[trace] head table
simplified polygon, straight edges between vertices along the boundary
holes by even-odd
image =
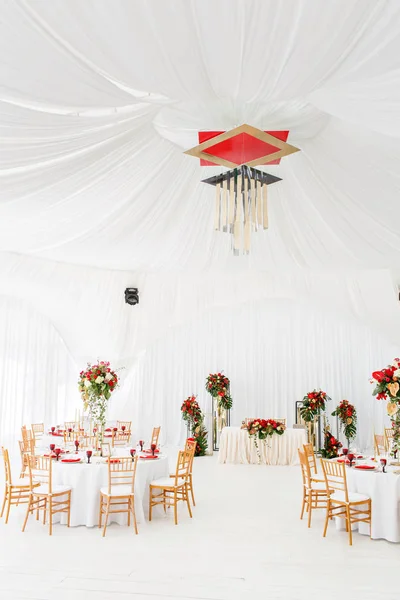
[[[387,466],[387,473],[358,469],[354,467],[346,469],[346,476],[349,492],[357,493],[366,495],[371,498],[372,514],[372,522],[371,539],[385,539],[391,542],[400,542],[400,474],[396,473],[400,468],[399,466],[395,467]],[[353,524],[353,529],[358,529],[361,534],[366,535],[370,535],[369,525],[366,523]],[[336,518],[336,527],[340,529],[344,528],[344,520],[340,518]],[[375,463],[368,461],[359,461],[360,466],[362,464],[374,465]]]
[[[72,452],[64,456],[70,458],[81,457],[82,463],[63,463],[61,457],[59,461],[53,460],[53,486],[68,486],[72,488],[71,499],[71,526],[81,526],[93,527],[98,525],[100,492],[100,488],[108,486],[108,470],[107,459],[92,456],[91,463],[87,464],[86,454]],[[145,523],[145,517],[148,513],[149,501],[149,483],[155,479],[169,475],[169,465],[167,456],[160,454],[156,460],[141,458],[139,453],[135,483],[135,510],[138,523]],[[115,522],[125,526],[127,522],[127,514],[111,514],[108,522]],[[130,456],[128,448],[114,449],[113,457]],[[68,517],[64,512],[54,516],[54,522],[60,522],[65,525]]]
[[[254,441],[254,439],[249,436],[247,431],[238,427],[226,427],[221,431],[218,463],[245,464],[257,464],[260,462],[267,465],[299,465],[298,448],[302,449],[303,445],[307,442],[305,429],[293,429],[287,428],[282,436],[275,434],[268,438],[266,442],[257,440],[260,457],[258,456]]]

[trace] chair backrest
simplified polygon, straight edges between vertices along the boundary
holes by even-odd
[[[134,493],[134,488],[138,458],[136,455],[133,461],[131,457],[122,457],[117,459],[109,457],[108,460],[108,491],[111,495],[111,488],[114,487],[114,493],[115,491],[115,486],[129,486],[130,490],[130,493]]]
[[[97,435],[84,435],[79,439],[80,443],[80,448],[85,449],[91,448],[96,449],[98,448],[98,439]]]
[[[313,445],[310,443],[303,445],[304,453],[309,464],[311,474],[313,475],[317,474],[317,465]]]
[[[117,420],[117,426],[118,430],[122,430],[122,427],[125,427],[125,432],[129,431],[130,433],[131,431],[131,427],[132,421],[123,421]]]
[[[83,432],[80,432],[79,429],[78,430],[66,431],[65,430],[63,434],[64,438],[64,442],[65,444],[69,443],[73,444],[76,440],[80,441],[84,437]]]
[[[75,431],[79,432],[80,428],[80,423],[81,422],[77,421],[66,422],[68,421],[64,422],[64,427],[67,432],[69,428],[70,430],[71,428],[74,432]]]
[[[385,441],[386,451],[389,451],[391,446],[391,443],[393,439],[394,434],[394,430],[391,426],[390,428],[385,428],[384,431],[384,435]]]
[[[161,426],[153,428],[151,440],[151,444],[155,444],[157,447],[161,428]]]
[[[26,444],[31,441],[35,439],[34,438],[32,431],[25,426],[22,426],[21,429],[22,438],[25,444]]]
[[[348,502],[348,493],[345,462],[338,462],[333,460],[321,458],[321,465],[325,480],[328,497],[329,496],[336,491],[344,492],[346,502]]]
[[[4,448],[2,448],[3,459],[5,472],[5,478],[6,486],[11,486],[12,484],[12,476],[10,463],[8,450]]]
[[[41,437],[44,433],[44,423],[39,423],[35,424],[32,424],[31,426],[33,437],[36,438]]]
[[[113,429],[112,436],[112,447],[119,446],[124,446],[128,444],[129,444],[131,436],[131,431],[129,430],[123,431],[125,432],[119,431],[114,431]]]
[[[374,434],[374,446],[375,452],[378,456],[382,454],[385,454],[386,450],[385,440],[384,435],[376,434]]]
[[[37,483],[44,484],[48,484],[48,491],[51,495],[52,491],[52,460],[50,457],[38,456],[28,456],[28,462],[30,481],[30,486],[33,490],[33,486]]]
[[[305,453],[298,449],[298,453],[299,457],[302,476],[303,484],[307,489],[310,489],[312,484],[311,479],[311,474],[309,462]]]
[[[34,454],[35,452],[35,440],[31,437],[29,438],[24,439],[26,440],[19,441],[19,445],[21,454],[21,456],[24,454]]]
[[[183,450],[178,452],[177,462],[175,476],[175,485],[182,485],[182,480],[187,481],[189,475],[192,462],[193,458],[193,451],[187,451]]]
[[[185,452],[190,452],[192,456],[191,460],[190,471],[188,472],[192,473],[193,463],[193,462],[195,455],[197,444],[197,443],[196,439],[192,439],[190,438],[186,440],[185,445]]]

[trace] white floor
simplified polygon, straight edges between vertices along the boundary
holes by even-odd
[[[399,599],[399,576],[400,546],[355,535],[353,548],[348,547],[346,532],[339,532],[332,526],[326,539],[322,538],[323,513],[317,511],[311,530],[299,518],[301,489],[299,468],[291,467],[239,466],[217,465],[216,456],[196,459],[194,479],[197,504],[194,510],[194,519],[190,520],[184,506],[180,510],[180,525],[174,526],[171,515],[140,527],[138,537],[130,529],[112,524],[103,540],[98,529],[70,528],[56,524],[52,538],[48,534],[48,529],[34,520],[29,522],[25,533],[20,533],[25,507],[13,509],[8,526],[0,520],[0,599],[72,600],[201,600],[291,599],[322,599],[375,600],[384,595],[386,600]]]

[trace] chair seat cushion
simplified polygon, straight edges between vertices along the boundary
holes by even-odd
[[[67,486],[57,485],[53,485],[52,488],[52,496],[57,495],[65,493],[71,490],[71,487]],[[33,494],[36,495],[49,495],[49,488],[47,484],[42,484],[40,485],[34,489]]]
[[[151,481],[150,485],[160,487],[167,487],[171,488],[175,487],[174,478],[170,477],[164,477]],[[185,479],[181,478],[181,483],[178,483],[178,486],[183,484]]]
[[[111,493],[109,494],[108,486],[106,487],[102,487],[100,491],[102,493],[101,494],[112,497],[123,496],[128,496],[133,495],[132,488],[132,486],[127,484],[123,484],[121,485],[117,485],[111,486]]]
[[[357,493],[349,492],[348,493],[349,502],[351,503],[353,502],[357,502],[368,501],[370,498],[366,495]],[[335,501],[343,502],[344,503],[346,502],[345,495],[343,491],[337,491],[331,495],[331,499]]]
[[[316,490],[325,491],[326,489],[326,487],[325,482],[313,481],[311,483],[311,488],[312,490]]]

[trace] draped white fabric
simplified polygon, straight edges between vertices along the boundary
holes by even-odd
[[[400,164],[398,146],[400,115],[400,6],[397,0],[326,0],[322,11],[320,0],[166,0],[51,0],[1,1],[0,80],[0,294],[12,299],[1,306],[0,323],[19,335],[2,334],[0,364],[6,383],[0,402],[1,410],[10,411],[10,401],[18,403],[16,422],[39,418],[37,398],[47,406],[54,402],[62,419],[76,402],[76,376],[86,360],[105,358],[127,368],[112,409],[123,406],[128,416],[134,413],[142,428],[151,426],[155,411],[162,415],[165,437],[179,439],[179,404],[187,394],[201,391],[207,371],[223,367],[237,385],[237,420],[244,409],[274,409],[279,397],[288,411],[309,387],[323,386],[339,400],[344,393],[360,407],[365,397],[364,424],[375,410],[379,427],[382,407],[370,399],[369,374],[399,353],[400,318],[396,285],[400,246],[397,218]],[[219,169],[203,167],[181,151],[196,144],[198,130],[230,128],[244,122],[265,129],[290,129],[289,141],[302,150],[268,169],[284,180],[270,188],[270,230],[253,234],[250,257],[232,257],[228,235],[213,231],[213,191],[199,181]],[[26,412],[29,393],[16,387],[12,359],[17,351],[23,371],[28,362],[48,383],[29,392],[33,403]],[[140,306],[125,306],[122,294],[126,286],[140,287]],[[275,347],[296,357],[296,377],[290,378],[285,361],[278,362]],[[304,343],[319,346],[318,362]],[[3,435],[12,422],[1,423]],[[253,337],[264,328],[266,338]],[[289,335],[288,322],[297,335]]]

